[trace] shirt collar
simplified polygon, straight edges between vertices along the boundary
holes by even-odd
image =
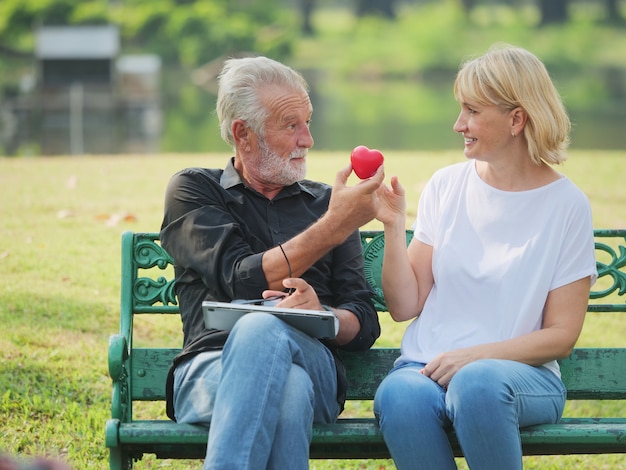
[[[220,181],[220,185],[225,189],[229,189],[240,184],[244,184],[239,174],[236,170],[234,166],[234,157],[231,157],[221,176]]]
[[[234,157],[231,157],[220,178],[220,185],[225,189],[229,189],[239,185],[245,185],[241,177],[234,167]],[[313,196],[317,196],[317,194],[309,188],[299,182],[297,182],[283,189],[279,195],[279,197],[283,197],[297,194],[300,192],[305,192]]]

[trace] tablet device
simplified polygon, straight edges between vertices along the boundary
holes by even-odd
[[[334,339],[338,331],[339,323],[338,319],[333,312],[325,310],[321,311],[289,308],[278,308],[273,306],[211,301],[204,301],[202,304],[205,328],[230,331],[238,319],[249,312],[266,312],[278,317],[287,323],[316,338],[325,339]]]

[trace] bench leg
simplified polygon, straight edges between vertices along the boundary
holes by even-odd
[[[121,447],[117,447],[113,448],[110,448],[110,470],[131,470],[133,465],[133,458],[129,457],[127,453],[122,451]]]

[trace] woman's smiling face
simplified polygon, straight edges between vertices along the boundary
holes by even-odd
[[[489,160],[491,156],[498,156],[511,141],[511,112],[497,105],[487,105],[463,101],[459,115],[453,127],[454,131],[462,134],[464,138],[464,153],[466,157],[481,160]]]

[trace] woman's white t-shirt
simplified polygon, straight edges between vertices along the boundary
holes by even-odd
[[[414,226],[415,238],[433,247],[432,265],[434,284],[420,316],[409,325],[403,337],[399,361],[412,361],[427,363],[441,352],[518,337],[541,328],[543,308],[549,291],[590,275],[593,283],[597,277],[591,212],[588,197],[565,176],[545,186],[528,191],[512,192],[499,190],[485,183],[477,174],[474,160],[443,168],[435,173],[425,188],[419,203],[417,219]],[[556,374],[561,375],[556,360],[544,365]]]

